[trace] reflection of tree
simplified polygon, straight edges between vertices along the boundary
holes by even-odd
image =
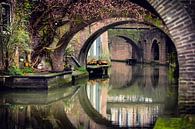
[[[8,125],[5,125],[1,124],[0,127],[3,128],[8,129],[12,129],[16,127],[16,126],[19,128],[24,128],[43,129],[65,129],[63,128],[72,129],[76,129],[71,123],[67,116],[65,111],[64,108],[65,108],[64,103],[63,101],[59,101],[54,104],[48,105],[16,105],[13,107],[4,107],[3,110],[1,108],[0,112],[0,118],[4,118],[2,119],[0,119],[0,123],[12,123]]]

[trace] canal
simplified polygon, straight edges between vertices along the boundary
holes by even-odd
[[[177,80],[172,75],[171,71],[166,66],[148,65],[128,65],[124,63],[112,62],[109,74],[109,78],[104,78],[84,79],[78,83],[72,86],[64,88],[60,88],[47,91],[23,91],[19,90],[13,91],[1,91],[0,96],[0,129],[115,129],[119,128],[128,129],[139,128],[152,129],[158,117],[163,116],[172,116],[177,115]]]

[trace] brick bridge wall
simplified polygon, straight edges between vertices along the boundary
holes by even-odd
[[[136,45],[139,49],[137,50],[129,43],[125,40],[119,36],[116,35],[112,36],[109,37],[110,47],[111,59],[116,60],[121,60],[132,59],[132,58],[145,63],[151,63],[154,61],[153,56],[154,56],[152,52],[152,47],[154,40],[156,40],[158,44],[159,48],[159,64],[166,64],[167,58],[166,60],[167,55],[166,50],[166,40],[167,36],[158,29],[154,29],[150,30],[145,30],[141,32],[140,31],[140,36],[138,40],[140,41],[139,43],[137,42],[132,41],[132,43]],[[132,36],[125,35],[125,37],[129,38],[131,41]],[[141,57],[138,57],[137,53],[141,53]],[[110,33],[113,30],[109,30]],[[141,60],[139,59],[137,58],[141,58]]]
[[[120,19],[112,18],[114,19],[110,18],[112,19],[107,19],[100,22],[96,22],[91,25],[86,27],[82,30],[80,31],[76,34],[75,35],[70,42],[70,43],[74,48],[74,56],[77,58],[79,58],[79,53],[80,55],[81,50],[83,47],[85,43],[90,36],[100,29],[110,24],[122,21],[131,20],[127,18],[118,18]]]
[[[111,59],[114,60],[124,60],[131,59],[133,55],[131,55],[135,52],[132,51],[132,47],[131,44],[127,43],[124,39],[117,37],[113,37],[115,38],[112,38],[109,47],[110,45],[110,49]]]
[[[166,64],[166,53],[167,55],[166,50],[166,35],[157,29],[152,29],[154,30],[149,30],[144,32],[144,33],[140,34],[142,35],[141,38],[141,47],[143,51],[143,60],[144,58],[143,62],[150,63],[154,61],[153,56],[154,56],[152,52],[152,46],[154,42],[154,40],[156,40],[158,44],[159,48],[159,63],[162,64]]]
[[[193,0],[179,0],[183,5],[184,3],[184,8],[186,9],[188,13],[192,18],[192,19],[195,24],[195,7],[194,9],[195,5],[195,1]]]
[[[179,103],[180,111],[195,113],[195,34],[194,13],[194,9],[192,9],[194,2],[188,7],[191,7],[192,11],[191,13],[186,9],[184,5],[187,0],[170,0],[147,0],[148,3],[153,7],[163,20],[168,29],[168,33],[167,33],[174,43],[176,47],[178,56],[179,66],[179,95],[178,99]]]
[[[154,8],[158,13],[164,21],[169,31],[169,35],[175,44],[178,53],[179,67],[179,96],[178,98],[180,111],[195,113],[195,30],[194,28],[195,26],[193,22],[194,18],[192,18],[192,16],[194,17],[194,14],[189,14],[184,7],[182,3],[181,3],[177,0],[147,0]]]

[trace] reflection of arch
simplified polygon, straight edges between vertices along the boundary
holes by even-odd
[[[82,87],[81,88],[78,95],[79,95],[79,100],[82,107],[86,114],[94,121],[99,124],[103,125],[107,127],[116,128],[116,129],[119,128],[121,128],[116,125],[113,125],[112,122],[103,117],[99,112],[97,112],[91,104],[90,100],[88,98],[86,88],[85,86]]]
[[[185,105],[187,100],[188,102],[192,101],[195,102],[195,101],[191,99],[186,99],[190,97],[184,96],[187,95],[183,93],[191,88],[194,83],[195,85],[194,78],[195,78],[193,73],[195,66],[193,61],[194,59],[188,57],[194,57],[195,53],[193,53],[194,49],[193,47],[194,42],[195,41],[190,38],[185,38],[188,37],[194,37],[195,33],[194,29],[192,29],[194,26],[192,18],[188,12],[186,10],[179,0],[172,0],[174,1],[164,0],[132,0],[135,2],[139,5],[143,6],[144,7],[148,6],[148,8],[154,10],[162,18],[166,25],[168,29],[170,34],[169,34],[175,43],[176,47],[178,51],[178,58],[181,71],[180,69],[180,76],[181,76],[179,80],[180,81],[179,85],[182,93],[180,97],[185,99],[186,101],[181,101],[181,103]],[[59,43],[60,44],[69,40],[66,40],[66,34]],[[184,24],[180,21],[185,18],[185,24]],[[186,85],[183,85],[182,86],[183,82],[186,82]],[[61,55],[57,52],[56,56]],[[189,95],[192,96],[189,98],[193,98],[193,94]],[[175,14],[171,11],[169,10],[174,10]],[[188,69],[192,69],[192,71],[186,70]],[[183,91],[183,89],[184,88],[187,90]],[[85,58],[86,57],[81,58],[84,60]],[[177,32],[182,32],[180,33],[175,33]],[[63,48],[64,50],[64,46],[62,46]],[[180,23],[182,24],[177,24]],[[187,85],[188,89],[186,86]]]
[[[157,44],[157,40],[154,40],[152,44],[151,51],[151,55],[152,53],[151,58],[152,56],[152,61],[159,61],[159,57],[160,53],[158,52],[160,52],[158,42]]]
[[[133,85],[137,82],[138,78],[138,76],[140,76],[142,72],[141,65],[132,65],[132,79],[127,83],[127,87],[129,87]]]
[[[195,82],[193,81],[194,79],[194,75],[192,74],[194,70],[190,71],[186,71],[186,69],[194,69],[195,67],[195,66],[191,58],[187,58],[190,57],[194,57],[195,53],[191,51],[194,51],[193,45],[195,41],[190,38],[185,38],[188,37],[194,37],[195,33],[193,29],[194,25],[192,21],[192,18],[186,10],[181,2],[176,0],[172,1],[166,0],[142,0],[147,2],[144,4],[152,8],[158,13],[165,23],[169,31],[169,35],[174,42],[178,52],[178,58],[180,67],[181,71],[180,69],[179,89],[181,93],[179,97],[184,98],[185,101],[181,101],[180,104],[181,104],[185,107],[186,106],[188,106],[186,102],[186,101],[190,101],[195,102],[193,99],[188,99],[188,98],[184,92],[190,89]],[[185,19],[185,24],[179,24],[177,23],[181,23],[181,19]],[[139,1],[140,2],[136,2],[140,5],[144,5],[143,4],[139,4],[143,1],[141,0],[136,0]],[[173,14],[170,10],[174,10],[176,13]],[[183,83],[181,82],[187,82],[186,85],[182,85]],[[192,96],[189,98],[193,98],[193,94],[189,95]],[[186,47],[190,49],[182,49]],[[183,89],[184,88],[187,90],[183,91]],[[183,32],[181,33],[175,33],[177,32]],[[188,88],[185,88],[187,84]],[[163,5],[163,10],[162,7],[162,3]],[[133,1],[137,1],[135,0],[133,0]],[[192,52],[192,53],[188,53],[191,52]],[[194,103],[193,106],[195,105]]]
[[[112,67],[116,65],[113,64],[111,68],[112,68],[116,71],[113,71],[116,73],[111,73],[110,80],[110,82],[113,87],[114,88],[118,88],[116,89],[122,88],[126,88],[132,86],[136,82],[142,71],[141,66],[142,65],[126,65],[125,63],[121,63],[117,62],[118,65],[116,66],[117,68],[114,68]],[[124,76],[123,72],[124,73],[123,71],[128,72],[129,69],[126,69],[126,67],[129,68],[127,67],[131,68],[131,73],[128,73],[128,74]],[[120,70],[121,73],[119,73],[115,70],[118,69]],[[126,79],[125,83],[120,83],[125,81],[124,80],[124,79],[127,77],[127,80]],[[121,69],[118,68],[118,67],[123,68]],[[111,62],[114,63],[115,63],[116,62]],[[122,81],[119,80],[123,79],[122,80]],[[129,77],[126,76],[131,76]],[[121,75],[122,73],[123,75]]]
[[[151,82],[153,87],[157,87],[159,83],[159,75],[160,77],[159,72],[159,67],[154,67],[151,72]]]
[[[125,24],[130,24],[134,23],[148,25],[146,26],[151,26],[153,25],[144,22],[140,22],[133,20],[123,20],[125,21],[121,21],[113,23],[103,27],[92,34],[86,41],[82,47],[79,54],[78,59],[80,63],[84,65],[86,63],[87,55],[88,52],[95,39],[101,35],[103,33],[112,27]],[[120,38],[125,38],[125,40],[130,41],[131,41],[130,39],[128,40],[127,36],[126,38],[124,37],[126,36],[120,36],[122,37]]]

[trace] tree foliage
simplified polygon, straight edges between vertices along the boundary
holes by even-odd
[[[127,17],[139,20],[137,21],[143,20],[145,15],[150,13],[148,11],[137,5],[133,3],[128,0],[42,0],[39,2],[32,3],[31,17],[30,21],[31,25],[31,31],[33,38],[33,47],[34,53],[32,53],[32,58],[33,62],[37,62],[37,57],[40,57],[46,54],[49,50],[48,48],[52,43],[55,38],[58,38],[58,42],[54,50],[56,49],[60,49],[67,46],[68,43],[75,33],[94,22],[109,18],[118,17]],[[61,26],[65,25],[65,23],[69,25],[71,29],[68,29],[63,36],[59,35],[56,30]]]
[[[4,58],[3,57],[4,66],[5,70],[8,70],[8,67],[11,67],[15,65],[13,61],[15,54],[16,49],[18,49],[21,51],[29,50],[30,48],[30,34],[29,34],[27,26],[28,26],[28,14],[24,4],[19,3],[15,3],[13,6],[17,7],[15,9],[14,22],[13,22],[9,25],[4,25],[2,26],[6,29],[0,33],[0,36],[2,44],[2,50]]]

